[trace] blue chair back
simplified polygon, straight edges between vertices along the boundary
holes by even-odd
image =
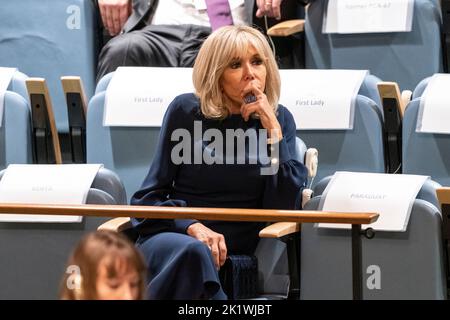
[[[447,294],[444,252],[441,229],[442,225],[441,213],[433,203],[438,204],[435,191],[439,185],[432,181],[427,181],[422,188],[413,204],[409,222],[406,232],[388,232],[376,231],[374,239],[367,239],[362,236],[363,299],[447,299]],[[311,224],[303,224],[301,232],[302,236],[301,245],[301,299],[352,299],[351,235],[351,230],[325,229],[320,229]],[[320,195],[324,185],[314,191],[318,195],[308,202],[305,209],[314,210],[319,209]]]
[[[318,149],[319,155],[319,161],[318,170],[315,182],[319,181],[324,177],[334,174],[335,171],[351,171],[383,173],[386,169],[385,162],[384,137],[383,120],[381,111],[374,101],[362,95],[358,95],[356,99],[353,130],[298,130],[297,134],[307,145]]]
[[[33,163],[31,133],[31,116],[25,84],[26,75],[20,72],[16,71],[5,94],[4,99],[3,120],[0,129],[0,170],[5,169],[8,164],[24,164]]]
[[[125,187],[129,201],[131,197],[140,187],[148,171],[154,155],[159,136],[160,127],[111,127],[103,126],[103,115],[104,109],[105,91],[98,93],[90,100],[87,113],[86,138],[86,145],[87,163],[102,163],[105,167],[110,168],[119,175]]]
[[[433,133],[416,132],[417,121],[421,99],[424,91],[429,82],[430,78],[427,78],[420,82],[414,91],[413,98],[408,105],[404,114],[402,131],[403,137],[402,154],[403,160],[402,173],[430,175],[432,179],[445,186],[450,186],[450,135]]]
[[[68,132],[67,107],[60,80],[60,76],[81,76],[87,97],[91,97],[94,91],[97,53],[97,23],[93,0],[39,0],[22,0],[20,1],[3,1],[0,13],[0,65],[7,67],[16,67],[29,76],[46,78],[51,96],[58,131]]]
[[[368,69],[371,73],[384,80],[397,82],[402,90],[408,89],[412,90],[420,80],[437,72],[442,72],[443,68],[440,32],[441,24],[440,6],[437,1],[427,0],[414,0],[414,9],[412,32],[349,34],[326,34],[322,33],[323,16],[329,0],[316,0],[311,3],[307,11],[305,26],[306,43],[305,48],[305,62],[307,68],[318,69]]]

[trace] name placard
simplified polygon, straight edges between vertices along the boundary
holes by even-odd
[[[448,94],[448,91],[450,87],[450,74],[434,74],[423,93],[420,102],[416,131],[418,132],[431,133],[450,134],[450,125],[449,121],[450,117],[450,98]]]
[[[418,193],[429,176],[411,175],[404,174],[398,175],[374,173],[340,172],[336,172],[324,192],[320,204],[320,209],[326,211],[351,212],[360,212],[364,211],[377,212],[380,214],[378,221],[369,226],[376,230],[404,232],[407,228],[408,223],[413,203]],[[319,224],[319,227],[328,228],[350,228],[350,225],[324,224]]]
[[[354,111],[355,105],[358,92],[364,79],[368,74],[368,70],[288,70],[284,69],[280,70],[281,82],[281,87],[280,102],[291,111],[296,122],[297,130],[342,129],[353,129]]]
[[[1,126],[3,121],[4,107],[4,97],[8,87],[14,74],[17,70],[16,68],[8,68],[0,67],[0,128]]]
[[[110,82],[106,91],[104,114],[104,126],[156,127],[160,127],[166,110],[171,101],[178,95],[194,91],[192,80],[192,68],[164,68],[142,67],[119,67],[114,74]]]
[[[359,33],[366,33],[407,32],[411,31],[412,25],[414,5],[414,0],[329,0],[323,22],[323,33],[338,33],[342,34]]]
[[[93,181],[99,170],[103,165],[99,164],[73,164],[51,165],[29,165],[16,164],[9,165],[0,182],[0,202],[7,203],[61,204],[85,204],[88,193]],[[75,223],[83,221],[81,216],[30,215],[13,214],[0,214],[0,222],[24,222],[57,223]]]

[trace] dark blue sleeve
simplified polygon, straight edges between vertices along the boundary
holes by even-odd
[[[175,199],[171,199],[170,196],[178,167],[171,159],[171,151],[176,142],[171,140],[172,132],[177,129],[181,129],[185,127],[186,120],[181,107],[183,100],[178,96],[169,106],[164,117],[156,150],[155,155],[147,175],[140,189],[131,197],[131,205],[164,206],[175,206],[182,207],[186,206],[186,201]],[[133,227],[135,227],[140,236],[144,236],[164,231],[169,231],[185,233],[187,227],[197,220],[176,219],[178,220],[166,219],[131,219]]]
[[[278,119],[282,128],[283,138],[277,145],[268,146],[272,151],[273,161],[278,164],[278,170],[273,170],[273,174],[267,175],[263,201],[263,208],[268,209],[285,209],[290,210],[301,209],[301,205],[302,197],[301,193],[307,182],[307,168],[300,162],[295,160],[296,144],[296,129],[295,122],[291,113],[285,108],[280,105]],[[278,155],[273,153],[273,150],[278,150]]]

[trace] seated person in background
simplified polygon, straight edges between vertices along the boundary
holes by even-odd
[[[227,24],[244,25],[252,25],[254,21],[254,11],[257,17],[267,16],[281,19],[280,5],[283,0],[229,0],[202,0],[198,1],[176,0],[134,0],[131,6],[131,0],[98,0],[99,8],[103,23],[113,38],[106,44],[100,53],[97,74],[97,81],[120,66],[188,67],[192,67],[201,44],[211,32],[211,24],[215,28]],[[211,6],[217,3],[221,3],[221,7],[228,11],[228,15],[216,22],[212,23],[209,16],[212,12]],[[290,20],[297,15],[297,10],[293,10],[293,5],[300,6],[297,0],[284,0],[283,5],[289,5],[289,10],[283,11],[283,15],[287,15]],[[259,26],[264,25],[260,21]]]
[[[68,261],[66,273],[61,284],[61,290],[60,295],[61,299],[70,300],[136,300],[145,298],[145,287],[147,267],[145,265],[141,254],[126,237],[116,232],[103,230],[90,233],[83,238],[78,244],[72,253]]]
[[[262,30],[268,30],[273,26],[285,20],[305,19],[305,5],[314,0],[272,0],[272,7],[267,7],[273,10],[271,11],[264,12],[258,9],[256,11],[256,17],[253,18],[253,26]],[[276,36],[270,38],[273,43],[272,49],[275,49],[275,56],[278,66],[283,69],[301,69],[305,68],[304,47],[304,32],[300,32],[287,36],[278,37]],[[256,0],[257,4],[257,7],[265,8],[265,0]]]
[[[307,178],[307,171],[303,164],[295,160],[296,130],[294,119],[289,111],[278,103],[280,92],[280,77],[272,52],[263,34],[253,28],[245,26],[227,26],[218,29],[206,39],[199,52],[193,70],[193,81],[196,92],[177,96],[167,109],[162,126],[155,156],[141,188],[131,199],[131,205],[245,208],[278,209],[301,209],[301,193]],[[253,254],[259,240],[258,233],[266,223],[186,220],[132,219],[133,226],[139,235],[137,246],[142,251],[149,266],[148,294],[150,299],[226,299],[218,277],[218,269],[223,265],[228,254]]]

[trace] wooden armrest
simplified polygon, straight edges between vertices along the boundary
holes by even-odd
[[[297,232],[299,232],[301,227],[301,224],[293,222],[279,222],[270,225],[266,227],[259,232],[259,237],[264,238],[280,238],[287,235]]]
[[[376,221],[380,217],[378,213],[359,212],[357,213],[312,211],[300,210],[280,210],[258,209],[203,208],[183,207],[145,206],[115,205],[72,205],[50,204],[32,204],[0,203],[0,213],[13,214],[35,214],[58,215],[93,216],[102,217],[128,217],[158,219],[190,219],[207,220],[240,221],[279,222],[316,223],[362,224],[370,224]]]
[[[37,122],[42,122],[47,120],[50,126],[50,131],[55,159],[56,164],[62,164],[62,158],[58,134],[57,130],[51,101],[47,85],[45,79],[41,78],[29,78],[25,80],[28,93],[30,97],[31,106],[32,110],[32,115],[35,111],[41,114],[36,116],[36,122],[33,118],[33,127],[37,126]],[[43,118],[47,117],[47,119]]]
[[[408,105],[408,104],[411,100],[411,99],[413,92],[410,90],[403,90],[401,94],[401,100],[403,104],[404,107],[403,112],[404,113]]]
[[[61,77],[61,81],[66,101],[68,123],[70,130],[69,138],[70,138],[72,161],[74,163],[86,163],[86,124],[87,102],[81,78],[77,76],[66,76]]]
[[[379,82],[377,85],[382,104],[384,99],[394,99],[400,115],[402,119],[403,118],[404,112],[406,105],[402,99],[402,95],[400,93],[399,87],[397,83],[393,82]]]
[[[436,189],[436,191],[437,197],[441,205],[446,205],[450,204],[450,187],[443,187]]]
[[[295,19],[293,20],[287,20],[279,23],[275,25],[268,29],[267,34],[270,36],[287,36],[300,32],[304,30],[305,19]]]
[[[72,93],[77,94],[79,94],[82,108],[85,117],[86,113],[87,103],[87,99],[84,90],[83,84],[80,77],[76,76],[63,76],[65,77],[61,77],[61,81],[66,100],[68,103],[68,94]]]
[[[118,217],[120,218],[116,218],[109,220],[101,225],[96,229],[101,230],[109,230],[117,232],[121,232],[132,227],[131,224],[130,218],[126,217]]]

